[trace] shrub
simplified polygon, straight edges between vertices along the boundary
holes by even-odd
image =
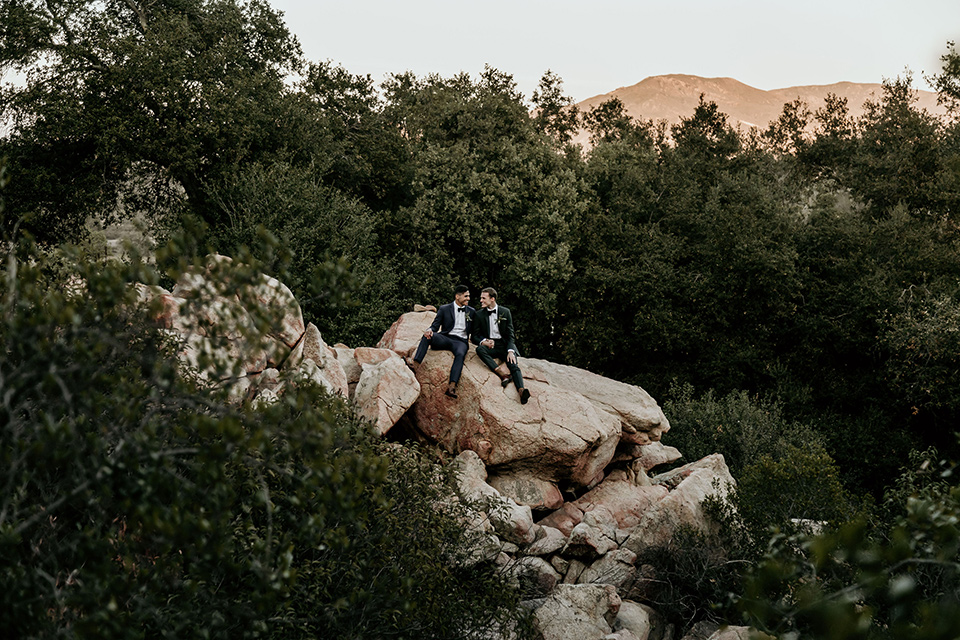
[[[733,391],[719,398],[712,389],[697,397],[693,385],[673,383],[663,408],[671,423],[671,430],[667,437],[669,444],[678,448],[689,462],[713,453],[721,453],[735,478],[740,476],[745,468],[765,455],[780,459],[790,447],[803,447],[820,443],[820,438],[811,428],[784,418],[781,404],[768,398],[751,397],[746,391]]]
[[[754,540],[766,540],[768,530],[777,529],[786,532],[806,530],[819,530],[848,521],[854,517],[857,506],[841,485],[837,466],[821,445],[813,445],[805,448],[788,446],[777,459],[767,454],[746,467],[740,477],[732,501],[744,525]]]
[[[881,638],[925,640],[955,638],[960,632],[960,490],[948,482],[952,472],[948,464],[940,468],[928,461],[937,459],[929,451],[913,455],[913,461],[927,461],[906,470],[888,497],[881,512],[894,518],[889,526],[882,518],[874,521],[876,528],[865,518],[858,518],[836,529],[817,535],[775,535],[769,542],[765,557],[749,572],[739,605],[752,625],[781,637],[802,637],[842,639]]]
[[[670,442],[693,460],[717,451],[723,454],[737,482],[725,499],[710,496],[704,502],[704,510],[717,525],[710,535],[683,530],[669,544],[645,550],[637,564],[651,564],[656,582],[650,602],[682,630],[702,620],[719,623],[731,623],[740,620],[733,595],[744,592],[744,576],[763,558],[771,530],[781,535],[838,526],[854,517],[861,506],[846,493],[839,480],[839,470],[811,428],[784,419],[778,402],[750,397],[746,392],[733,392],[718,398],[711,390],[697,398],[691,385],[674,386],[663,410],[671,420]]]
[[[737,616],[730,594],[742,592],[744,571],[756,559],[749,555],[747,546],[742,543],[737,528],[723,528],[711,536],[688,527],[681,527],[667,544],[644,549],[638,556],[637,567],[646,566],[653,575],[639,581],[633,592],[624,597],[646,602],[664,616],[667,622],[675,626],[677,637],[683,637],[697,623],[703,621],[720,624],[729,622]]]

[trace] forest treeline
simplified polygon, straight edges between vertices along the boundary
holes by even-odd
[[[265,2],[184,2],[131,4],[123,2],[87,3],[5,3],[0,21],[2,68],[27,70],[27,83],[2,89],[2,117],[10,127],[0,146],[10,168],[4,234],[28,233],[44,244],[82,240],[90,218],[108,222],[140,212],[150,218],[159,237],[191,219],[204,223],[196,243],[230,255],[241,245],[257,251],[263,229],[277,237],[290,254],[291,285],[309,315],[333,341],[369,345],[412,303],[443,303],[456,283],[495,287],[516,313],[521,351],[641,385],[663,399],[675,381],[722,393],[737,390],[780,398],[789,417],[815,424],[854,490],[878,492],[913,447],[951,445],[960,404],[960,332],[958,216],[960,197],[960,128],[954,115],[939,119],[914,107],[909,76],[889,80],[861,118],[851,118],[845,101],[832,95],[820,109],[793,101],[767,130],[734,131],[716,105],[706,100],[674,126],[631,118],[616,99],[579,114],[557,76],[547,71],[528,103],[509,74],[495,69],[447,78],[399,73],[378,84],[330,62],[308,62],[280,17]],[[348,263],[356,306],[347,309],[306,293],[312,279],[327,276],[345,287]],[[957,51],[949,46],[936,85],[950,107],[959,96]],[[591,135],[586,150],[570,142],[580,128]]]

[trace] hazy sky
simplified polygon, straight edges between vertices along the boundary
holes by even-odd
[[[757,88],[769,89],[844,81],[877,82],[900,75],[907,66],[914,72],[914,86],[928,88],[921,75],[936,73],[948,40],[960,41],[960,0],[591,0],[486,0],[474,2],[451,0],[270,0],[271,4],[285,13],[287,24],[298,37],[308,59],[336,61],[354,74],[369,75],[378,82],[389,73],[411,70],[419,76],[434,72],[447,77],[464,70],[475,77],[487,64],[512,75],[527,99],[547,68],[563,78],[566,92],[578,101],[661,74],[681,73],[710,77],[732,77]]]

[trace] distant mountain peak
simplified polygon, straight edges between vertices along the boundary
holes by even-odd
[[[780,116],[784,104],[800,97],[812,111],[823,106],[826,96],[831,93],[846,99],[851,116],[857,117],[863,113],[863,104],[868,100],[877,100],[882,94],[882,85],[878,83],[858,83],[843,81],[830,84],[797,86],[771,90],[757,89],[731,77],[708,78],[686,74],[667,74],[648,77],[634,85],[618,88],[608,93],[592,97],[579,103],[579,109],[586,111],[613,97],[620,99],[628,113],[635,118],[658,121],[665,120],[670,124],[678,123],[680,118],[692,115],[702,94],[705,100],[715,102],[720,110],[727,115],[731,126],[746,128],[758,127],[765,128]],[[933,113],[942,114],[945,109],[937,105],[937,93],[917,90],[917,106]]]

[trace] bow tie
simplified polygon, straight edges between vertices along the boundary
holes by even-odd
[[[459,312],[464,312],[465,314],[465,308],[463,307],[459,307],[461,308],[457,308],[458,313]]]

